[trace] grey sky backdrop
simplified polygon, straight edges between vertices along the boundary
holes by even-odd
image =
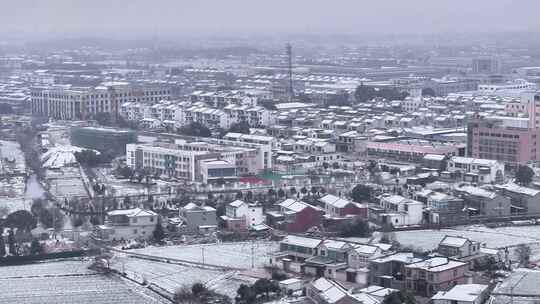
[[[0,32],[58,33],[108,35],[113,34],[143,34],[158,35],[208,33],[337,33],[415,33],[460,32],[540,31],[540,19],[537,15],[540,8],[540,0],[263,0],[74,0],[0,0]]]

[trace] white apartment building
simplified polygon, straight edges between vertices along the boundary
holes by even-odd
[[[408,97],[402,101],[401,106],[404,111],[411,113],[416,111],[420,108],[425,106],[426,102],[425,101],[422,97]]]
[[[141,144],[128,144],[126,147],[126,163],[131,169],[139,170],[147,168],[160,173],[178,178],[195,181],[197,177],[196,170],[196,156],[201,156],[207,153],[204,151],[196,151],[184,150],[172,144],[147,145]]]
[[[536,90],[536,84],[527,81],[522,79],[515,79],[517,80],[510,81],[503,84],[480,84],[478,87],[478,91],[485,94],[496,94],[500,91],[509,90],[524,90],[522,91],[531,90]]]
[[[242,166],[239,167],[240,173],[246,173],[246,168],[250,172],[255,172],[267,170],[272,170],[273,166],[272,157],[272,148],[271,139],[262,139],[265,137],[256,137],[260,142],[254,142],[251,137],[240,137],[233,141],[233,137],[221,139],[211,138],[201,138],[202,141],[216,145],[231,147],[234,147],[238,149],[245,149],[251,153],[250,158],[254,157],[248,167],[246,163],[241,163]],[[231,135],[236,133],[227,133]]]
[[[127,102],[135,102],[150,103],[165,99],[170,99],[170,90],[161,86],[148,86],[134,85],[124,82],[106,82],[99,86],[93,87],[76,87],[69,85],[56,85],[31,88],[31,110],[33,115],[39,115],[63,120],[86,119],[92,118],[95,113],[105,112],[115,114],[119,113],[120,105]]]
[[[272,112],[262,107],[257,106],[237,105],[232,104],[222,108],[217,108],[211,107],[202,102],[190,103],[192,102],[173,102],[164,100],[153,104],[146,104],[143,102],[122,102],[119,111],[120,115],[128,120],[140,121],[145,119],[148,120],[154,120],[161,124],[179,127],[196,122],[211,128],[217,128],[228,129],[235,123],[243,121],[247,122],[252,127],[262,127],[271,125],[274,121]]]
[[[254,95],[262,95],[261,93],[257,94],[251,94],[255,92],[247,94],[243,91],[212,92],[199,91],[195,91],[189,95],[190,101],[195,102],[203,102],[213,107],[220,108],[225,107],[229,105],[243,105],[256,106],[259,98]]]
[[[188,125],[195,122],[199,123],[206,126],[210,128],[214,127],[218,128],[227,129],[235,122],[227,113],[222,110],[200,105],[195,105],[188,108],[181,109],[180,119],[180,125]]]
[[[270,126],[274,121],[273,116],[271,111],[261,106],[236,105],[232,104],[223,108],[223,111],[228,114],[231,120],[235,122],[239,122],[243,121],[248,123],[250,127],[263,127]]]
[[[504,178],[504,163],[495,160],[481,159],[466,157],[462,157],[454,156],[449,159],[447,166],[447,171],[454,173],[458,173],[462,174],[463,180],[478,183],[485,183],[502,182]]]
[[[128,120],[135,121],[141,121],[146,118],[150,118],[150,110],[148,106],[140,103],[134,102],[128,102],[121,104],[121,105],[119,109],[119,114],[123,117]]]
[[[240,175],[256,174],[272,168],[270,151],[264,145],[243,143],[209,138],[190,138],[191,141],[178,139],[173,143],[131,144],[126,145],[126,164],[131,168],[136,170],[149,169],[160,174],[191,181],[199,181],[206,182],[218,179],[233,179]]]
[[[299,153],[327,154],[336,152],[336,145],[327,140],[323,139],[313,138],[304,138],[298,140],[294,142],[293,147],[293,151]]]
[[[271,149],[279,149],[279,141],[275,137],[269,136],[258,135],[246,134],[239,133],[229,132],[223,138],[227,140],[247,143],[251,143],[264,145]]]

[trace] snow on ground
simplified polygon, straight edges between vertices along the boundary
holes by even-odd
[[[521,244],[527,244],[531,250],[531,262],[540,262],[540,225],[524,226],[513,226],[494,228],[490,228],[478,225],[457,227],[453,229],[429,230],[420,230],[395,232],[396,240],[403,246],[427,251],[436,249],[439,243],[446,235],[459,236],[465,237],[479,242],[489,248],[501,248],[510,247],[509,251],[512,259],[516,259],[514,247]]]
[[[145,279],[149,283],[153,283],[172,293],[182,286],[190,287],[195,283],[207,283],[218,278],[225,276],[228,272],[174,264],[159,262],[136,258],[132,258],[125,256],[117,255],[111,261],[111,267],[119,271],[127,274],[127,276],[142,283]]]
[[[251,285],[255,283],[256,279],[239,275],[234,276],[226,279],[219,280],[209,287],[219,293],[228,296],[233,299],[237,295],[237,291],[241,284]]]
[[[127,179],[120,179],[115,177],[113,173],[114,169],[110,168],[105,168],[101,167],[94,170],[97,176],[100,180],[100,182],[106,183],[109,187],[114,195],[119,196],[138,195],[142,195],[146,194],[147,190],[147,185],[131,182]],[[166,194],[170,193],[170,189],[173,189],[179,186],[179,183],[175,182],[171,182],[165,181],[158,179],[152,179],[153,186],[151,184],[149,191],[153,194]]]
[[[252,259],[255,268],[262,267],[269,261],[269,255],[274,252],[278,251],[279,247],[278,242],[262,241],[257,241],[253,243],[253,256],[252,253],[252,242],[241,242],[197,245],[186,245],[159,247],[150,246],[145,248],[130,250],[130,252],[181,260],[190,262],[203,263],[203,254],[205,264],[245,269],[251,269]]]
[[[521,244],[531,244],[540,243],[540,226],[517,226],[494,228],[490,228],[478,225],[458,227],[452,229],[430,230],[420,230],[395,232],[395,236],[397,241],[404,246],[425,250],[432,250],[436,248],[441,240],[447,235],[466,237],[482,243],[487,247],[492,248],[501,248],[509,246],[515,246]]]
[[[61,261],[15,266],[0,267],[0,303],[22,303],[26,304],[51,303],[75,303],[79,304],[102,303],[129,304],[164,303],[168,303],[153,293],[137,285],[114,276],[106,276],[95,273],[87,269],[91,261]]]
[[[22,209],[26,210],[30,210],[31,200],[25,199],[25,178],[22,176],[14,176],[8,177],[0,178],[0,217],[6,216],[9,213]]]
[[[141,283],[145,281],[149,284],[158,286],[168,292],[173,293],[181,287],[186,287],[190,288],[194,283],[203,283],[210,289],[214,290],[219,293],[234,298],[237,290],[241,284],[253,284],[256,279],[244,276],[237,271],[230,271],[210,269],[205,269],[195,266],[187,266],[147,260],[138,258],[128,257],[122,254],[116,254],[111,261],[111,267],[117,271],[125,273],[129,278]]]
[[[12,141],[8,141],[0,140],[0,174],[4,170],[17,172],[21,173],[25,172],[26,168],[25,160],[24,155],[21,150],[18,142]],[[8,162],[5,161],[7,158]],[[7,168],[12,166],[12,168]]]
[[[6,266],[0,267],[0,279],[41,275],[48,275],[53,276],[70,274],[71,275],[93,274],[95,272],[87,268],[88,262],[73,260],[68,260],[70,261],[48,262],[39,263],[28,265]]]
[[[44,198],[45,196],[45,191],[41,184],[39,182],[36,175],[32,175],[27,179],[26,184],[25,199],[31,200],[39,198]]]
[[[113,174],[113,170],[110,168],[98,168],[94,170],[94,171],[100,180],[100,182],[106,183],[111,190],[114,195],[119,196],[140,195],[144,195],[146,192],[146,187],[141,184],[131,183],[126,179],[117,179]]]
[[[87,193],[84,184],[82,180],[81,173],[79,167],[65,167],[59,170],[47,170],[46,173],[47,182],[49,183],[51,193],[56,197],[82,197],[87,196]]]

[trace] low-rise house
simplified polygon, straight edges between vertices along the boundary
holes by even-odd
[[[348,261],[349,267],[356,269],[365,268],[369,266],[369,261],[383,254],[387,250],[384,250],[379,246],[364,244],[352,244],[351,249],[348,253]]]
[[[280,289],[284,295],[295,294],[293,293],[297,292],[301,291],[304,287],[304,281],[300,279],[296,278],[291,278],[285,280],[279,281],[279,285]]]
[[[217,229],[216,209],[212,207],[208,206],[199,206],[193,203],[188,203],[187,205],[180,209],[179,213],[180,217],[184,220],[186,232],[191,233],[203,233],[203,234],[214,231]]]
[[[462,284],[466,282],[465,274],[468,269],[468,263],[443,257],[434,257],[418,262],[409,264],[404,266],[406,278],[406,288],[414,291],[417,295],[429,297],[433,295],[439,291],[446,290],[450,287],[458,284]]]
[[[362,302],[354,298],[350,292],[344,287],[332,280],[321,277],[306,285],[306,295],[313,303],[318,304],[358,304],[362,303]]]
[[[466,209],[471,213],[492,217],[508,216],[511,212],[511,205],[510,198],[499,194],[495,192],[490,191],[477,187],[466,185],[454,188],[454,193],[464,199]]]
[[[510,198],[511,208],[511,213],[519,213],[536,214],[540,213],[540,190],[530,188],[511,183],[500,185],[495,185],[495,188],[499,190],[501,195],[507,196]]]
[[[364,285],[368,284],[369,264],[371,260],[376,258],[380,256],[387,251],[380,247],[379,246],[363,244],[352,244],[351,248],[348,252],[347,257],[347,261],[348,267],[346,270],[346,281],[349,282]]]
[[[325,240],[318,245],[317,251],[317,255],[305,260],[305,262],[302,268],[302,272],[311,275],[319,277],[323,276],[334,279],[345,281],[345,270],[348,266],[347,262],[348,262],[347,256],[352,247],[349,243],[343,241]]]
[[[248,203],[241,200],[236,200],[226,205],[226,211],[225,215],[221,217],[225,225],[224,225],[227,230],[234,231],[245,231],[251,228],[264,223],[263,207],[261,205],[257,204]]]
[[[278,266],[286,271],[291,271],[299,273],[301,272],[301,266],[305,260],[314,256],[317,255],[318,247],[322,240],[314,238],[310,238],[292,235],[289,235],[280,242],[280,251],[272,257],[270,263]]]
[[[446,235],[441,241],[438,246],[437,251],[440,254],[447,257],[457,258],[461,258],[470,256],[478,254],[480,251],[480,243],[463,237],[456,236],[452,236]]]
[[[138,208],[132,209],[108,211],[107,216],[107,221],[102,225],[96,226],[93,234],[93,238],[104,241],[112,241],[136,239],[147,239],[151,237],[158,221],[158,214],[150,210],[146,210]]]
[[[520,303],[537,303],[540,299],[540,289],[538,283],[540,280],[540,271],[531,269],[518,268],[511,272],[507,277],[496,283],[496,285],[492,291],[490,296],[489,303],[498,304],[512,303],[513,298],[517,303],[518,299]]]
[[[384,224],[388,224],[395,227],[400,226],[417,225],[422,223],[423,217],[423,203],[397,195],[383,195],[380,199],[380,206],[387,211],[379,214],[379,221]]]
[[[324,211],[320,208],[298,200],[292,199],[287,199],[278,204],[279,211],[273,211],[267,212],[267,224],[277,229],[283,230],[290,233],[298,233],[305,232],[311,228],[316,228],[321,226],[324,213]]]
[[[442,170],[446,170],[447,163],[446,161],[446,157],[445,155],[433,154],[427,154],[423,157],[422,161],[422,165],[426,168],[434,169],[444,171]]]
[[[327,216],[336,217],[340,218],[350,216],[359,217],[367,220],[368,214],[368,209],[367,205],[361,204],[345,199],[336,196],[331,194],[327,194],[318,200],[323,204]]]
[[[455,286],[451,289],[447,291],[440,291],[435,294],[431,299],[431,303],[436,304],[482,304],[486,299],[488,295],[488,285],[476,284],[461,284]]]
[[[387,288],[375,285],[371,285],[364,288],[357,290],[353,290],[353,297],[361,301],[366,304],[371,303],[375,304],[382,303],[385,297],[394,292],[398,292],[398,290],[390,288]]]
[[[447,167],[447,172],[456,173],[465,181],[476,183],[489,183],[502,182],[504,179],[504,163],[494,160],[455,156],[449,159]]]
[[[389,288],[401,289],[405,289],[405,266],[411,264],[422,261],[422,259],[416,258],[413,253],[407,252],[400,252],[386,255],[370,260],[369,271],[370,269],[369,278],[370,283],[376,285]]]
[[[451,223],[461,219],[468,214],[463,211],[464,203],[462,199],[453,196],[445,193],[437,192],[432,192],[428,195],[427,200],[426,210],[429,216],[428,222],[434,224],[447,223]]]

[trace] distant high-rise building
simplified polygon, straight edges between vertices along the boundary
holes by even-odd
[[[500,73],[501,65],[500,60],[496,58],[490,57],[482,57],[480,58],[476,58],[472,60],[472,72],[476,74],[493,74]]]

